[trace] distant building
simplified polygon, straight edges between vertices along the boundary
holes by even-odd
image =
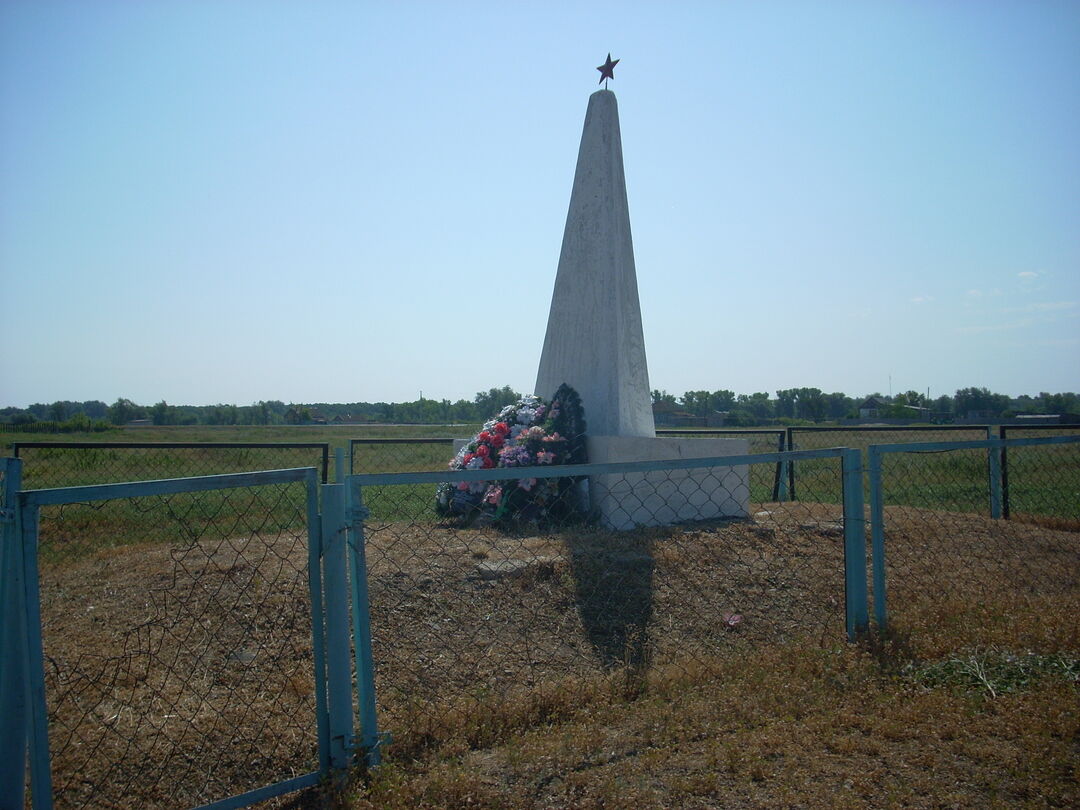
[[[876,397],[870,396],[858,406],[859,418],[875,418],[880,416],[882,411],[888,406]]]

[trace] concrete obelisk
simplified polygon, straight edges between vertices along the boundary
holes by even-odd
[[[589,435],[655,437],[655,433],[624,174],[618,111],[614,93],[605,89],[592,93],[587,108],[544,344],[534,392],[549,398],[564,381],[576,389],[582,400]]]
[[[585,410],[588,461],[595,463],[737,456],[749,452],[746,439],[657,438],[655,434],[624,174],[618,113],[614,94],[606,89],[592,93],[587,109],[535,393],[549,398],[564,381],[577,390]],[[648,472],[602,474],[589,477],[588,495],[591,509],[604,527],[619,530],[641,526],[746,515],[749,501],[748,466],[707,466],[696,469],[660,469]],[[610,53],[601,78],[612,78]]]

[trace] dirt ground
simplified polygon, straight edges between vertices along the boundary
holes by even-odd
[[[613,533],[583,527],[556,533],[505,532],[432,523],[368,525],[367,556],[380,728],[393,733],[390,758],[418,758],[464,736],[478,744],[498,736],[498,725],[552,717],[569,694],[618,693],[623,699],[648,694],[653,682],[721,677],[730,662],[787,644],[834,647],[844,639],[843,531],[838,506],[793,503],[755,505],[750,519]],[[188,807],[318,769],[306,533],[251,536],[182,546],[129,546],[42,568],[42,609],[54,784],[58,807]],[[1080,637],[1046,633],[1035,620],[1021,627],[1011,615],[1028,617],[1043,599],[1080,607],[1080,533],[900,507],[886,510],[890,617],[907,632],[916,655],[930,656],[955,643],[959,627],[974,645],[1007,641],[1044,651],[1080,650]]]

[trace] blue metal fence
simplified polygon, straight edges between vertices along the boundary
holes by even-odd
[[[934,546],[919,553],[931,559],[936,555],[958,555],[970,550],[944,546],[941,542],[949,532],[940,531],[950,515],[982,513],[991,520],[966,529],[977,534],[982,548],[989,548],[993,540],[1001,547],[994,553],[1002,571],[1009,571],[1005,586],[1015,589],[1021,586],[1016,571],[1031,568],[1026,559],[1028,550],[1003,535],[1022,531],[1011,521],[1005,523],[1003,505],[1003,467],[1000,457],[1010,448],[1066,449],[1073,452],[1066,458],[1045,458],[1039,466],[1039,483],[1046,489],[1056,480],[1056,494],[1047,500],[1052,510],[1044,520],[1049,526],[1062,525],[1074,530],[1058,539],[1060,547],[1073,550],[1063,558],[1072,562],[1057,570],[1073,581],[1077,579],[1080,546],[1074,540],[1076,528],[1080,528],[1080,435],[1022,439],[873,445],[868,448],[868,475],[875,622],[881,630],[888,625],[888,544],[887,499],[898,508],[907,508],[905,513],[894,512],[891,518],[921,525],[922,530],[907,531]],[[885,468],[887,460],[932,456],[946,464],[961,465],[965,457],[973,458],[977,466],[983,456],[989,474],[983,483],[966,492],[956,487],[945,487],[944,474],[927,465],[894,472],[893,480],[886,483]],[[920,587],[948,588],[956,583],[934,582],[929,572]],[[1021,486],[1022,472],[1014,462],[1014,486]],[[1029,588],[1038,589],[1038,582],[1027,582]],[[952,534],[955,540],[959,533],[954,524]],[[1028,517],[1038,525],[1038,515]]]
[[[1024,557],[1012,533],[1034,530],[1002,520],[1001,453],[1005,448],[1079,448],[1080,437],[869,446],[865,471],[861,449],[836,448],[690,459],[465,471],[350,475],[339,452],[337,482],[320,485],[314,468],[46,490],[22,490],[19,459],[0,463],[0,604],[4,605],[0,635],[0,805],[22,808],[27,770],[33,807],[154,804],[230,809],[306,788],[359,764],[376,766],[389,739],[379,724],[416,741],[450,717],[483,725],[485,715],[468,716],[501,688],[506,697],[552,688],[547,679],[588,659],[608,674],[621,668],[638,678],[682,655],[709,655],[812,632],[853,640],[869,628],[868,563],[871,559],[875,618],[882,629],[888,620],[886,587],[902,605],[906,587],[931,588],[937,554],[969,555],[980,577],[1016,574],[996,559]],[[589,480],[594,501],[608,491],[634,501],[634,516],[660,491],[704,510],[679,525],[613,533],[588,522],[546,527],[442,521],[432,515],[432,495],[437,484],[523,486],[559,479]],[[144,616],[128,629],[143,644],[116,654],[89,647],[112,627],[94,611],[164,587],[158,614]],[[1065,563],[1020,566],[1024,579],[1001,577],[1000,588],[1064,589],[1077,575],[1076,532],[1039,533]],[[279,739],[261,747],[256,731],[274,736],[273,722],[226,706],[247,700],[242,682],[254,672],[275,710],[299,717]],[[194,744],[219,767],[228,754],[247,752],[247,782],[196,774],[181,746]],[[157,668],[206,682],[196,701],[209,715],[180,708],[178,693],[192,684],[153,681]],[[804,502],[785,501],[774,471],[799,464]],[[308,618],[305,633],[287,622],[272,643],[258,633],[297,612]],[[84,645],[79,653],[113,660],[113,670],[83,666],[62,644]],[[168,649],[168,634],[205,639],[189,657]],[[257,760],[269,748],[290,764],[274,777]],[[718,519],[709,501],[733,495],[742,510]],[[136,706],[133,695],[153,682],[155,703]],[[169,721],[188,710],[184,733],[170,738]],[[243,741],[221,736],[236,716]],[[82,760],[73,760],[63,738],[79,740]],[[228,636],[222,615],[243,625],[237,636]],[[180,613],[191,625],[185,629],[163,621]],[[133,731],[123,712],[144,712]],[[91,629],[61,644],[57,633]],[[921,459],[921,466],[897,466],[902,458]],[[943,529],[921,536],[912,525]],[[157,794],[138,794],[157,779]],[[204,723],[217,734],[200,738]]]
[[[22,750],[28,751],[33,808],[154,805],[232,808],[315,785],[334,769],[348,766],[340,751],[351,743],[352,701],[329,700],[326,683],[344,681],[349,690],[348,597],[327,585],[345,574],[344,527],[319,518],[317,472],[312,468],[17,492],[19,460],[5,460],[3,588],[6,603],[3,622],[4,744],[14,749],[2,760],[2,806],[22,806]],[[346,627],[344,663],[326,652],[342,622]],[[140,534],[118,545],[110,526]],[[19,689],[19,660],[27,688]],[[105,518],[105,532],[91,532]]]

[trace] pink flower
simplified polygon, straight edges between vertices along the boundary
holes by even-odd
[[[484,498],[485,502],[492,505],[498,505],[502,495],[502,488],[498,486],[491,486],[487,491]]]
[[[464,481],[457,483],[457,489],[461,491],[465,491],[469,489],[469,483]]]
[[[539,464],[551,464],[555,457],[555,454],[547,451],[540,451],[535,455]]]
[[[724,623],[727,629],[735,629],[739,627],[743,621],[743,616],[740,614],[732,612],[726,612],[723,616]]]

